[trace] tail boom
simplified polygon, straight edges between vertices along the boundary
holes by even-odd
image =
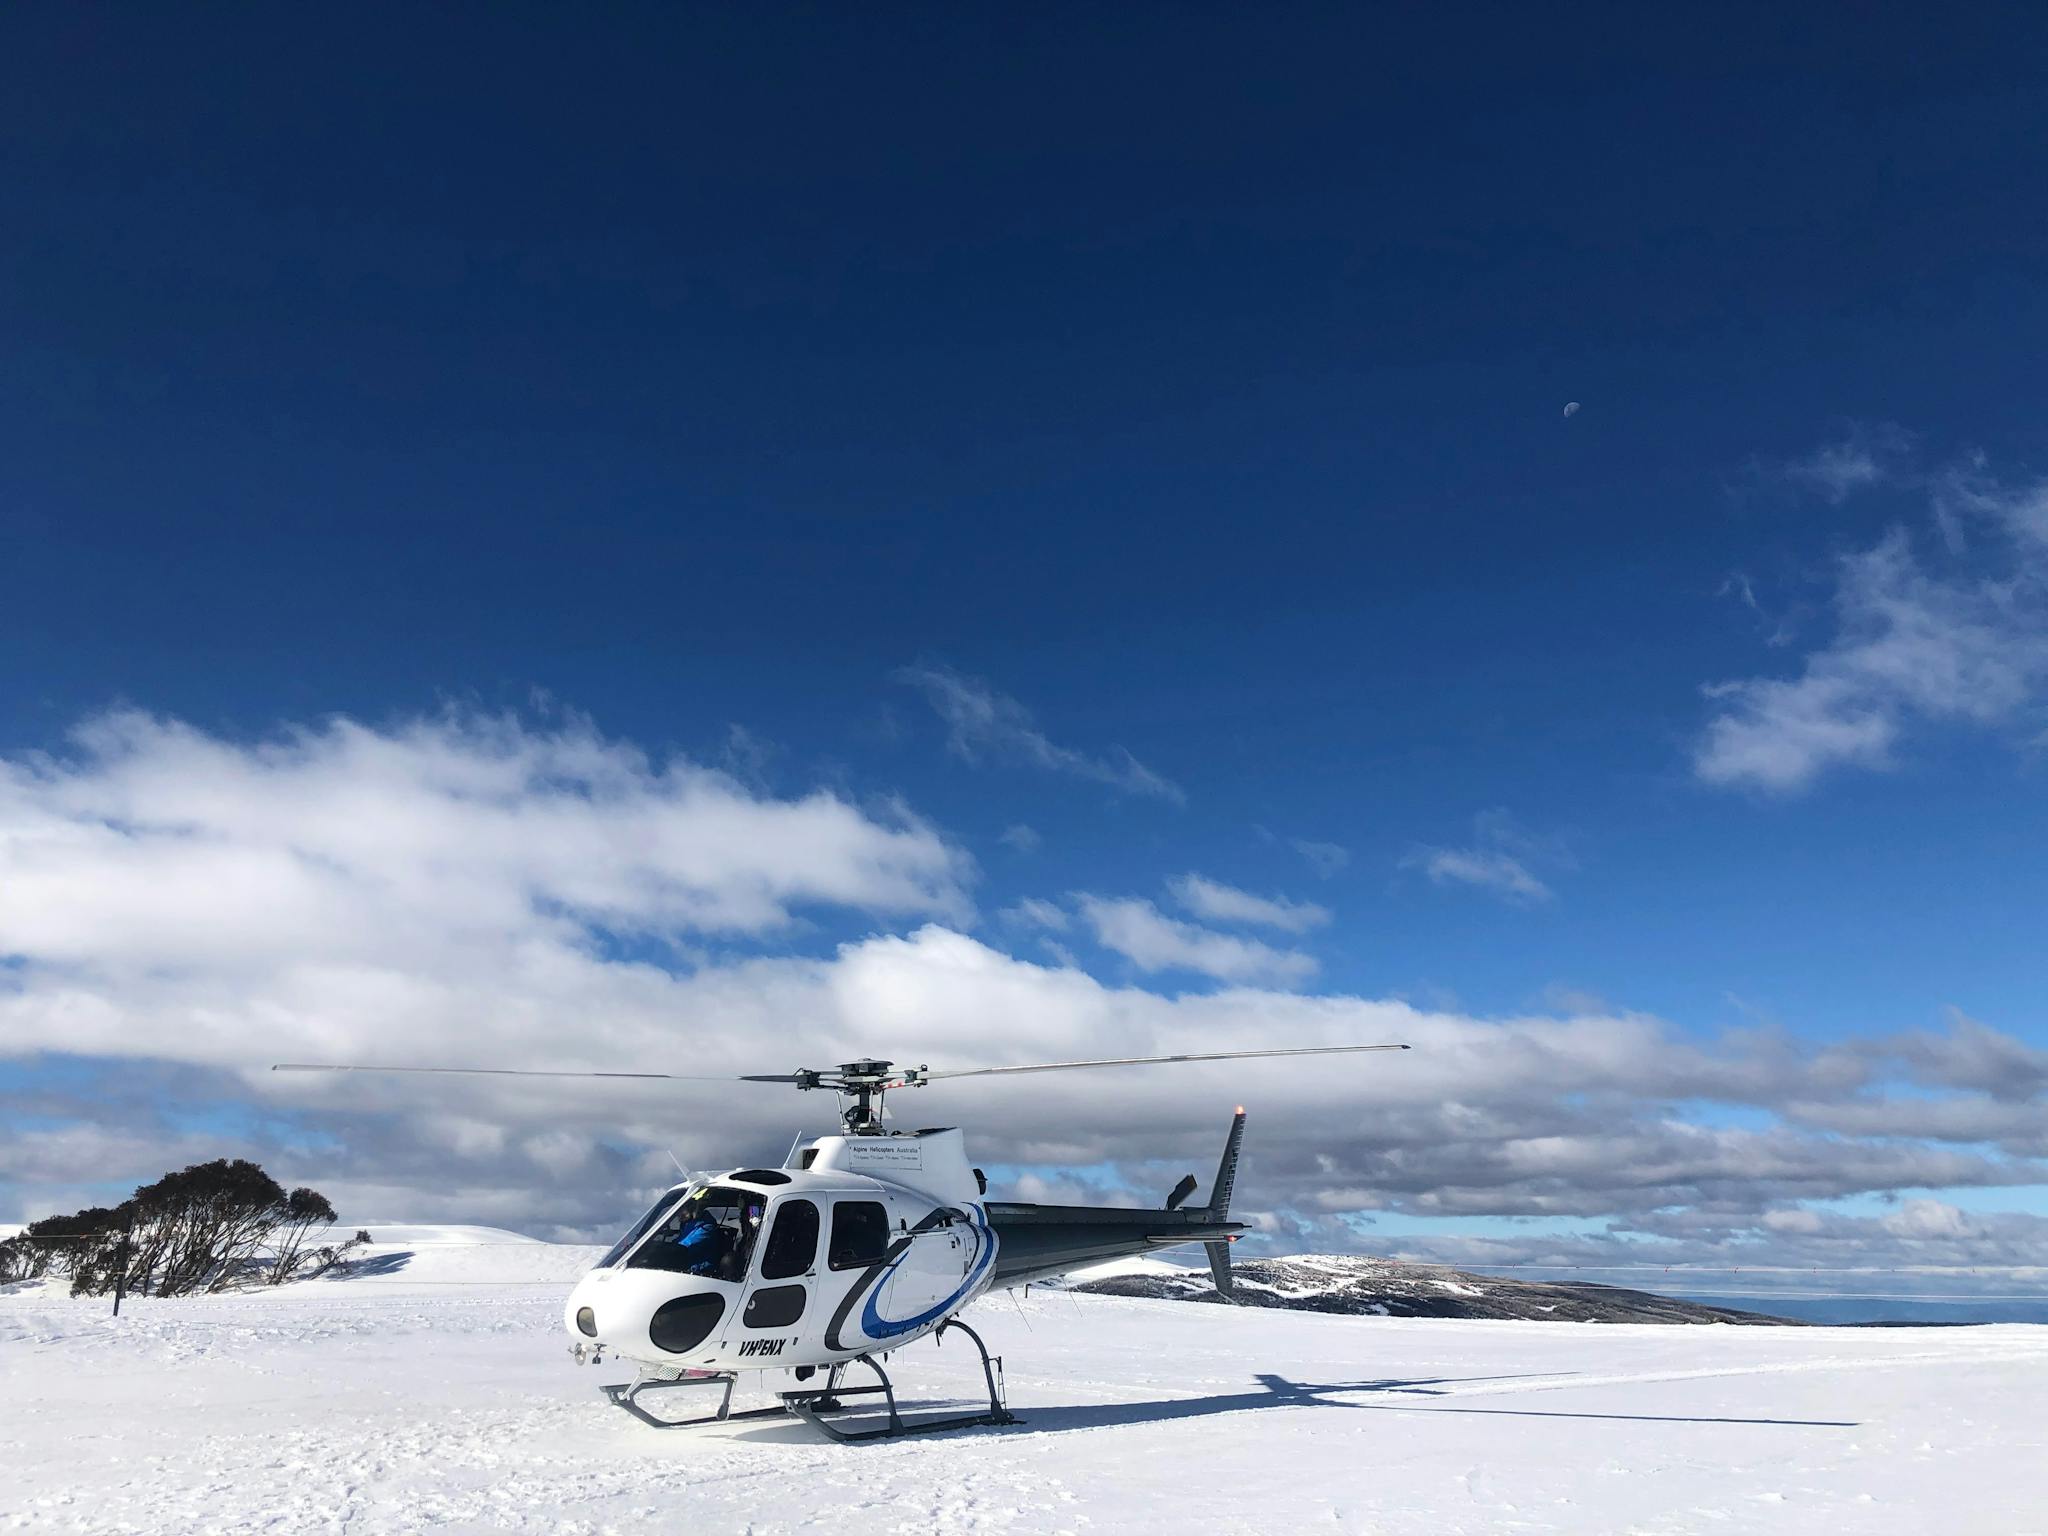
[[[1228,1219],[1244,1125],[1244,1110],[1237,1110],[1206,1205],[1192,1208],[1175,1201],[1165,1210],[991,1202],[985,1208],[999,1241],[991,1288],[998,1289],[1038,1281],[1103,1262],[1196,1243],[1204,1245],[1220,1294],[1230,1295],[1229,1246],[1244,1226]]]

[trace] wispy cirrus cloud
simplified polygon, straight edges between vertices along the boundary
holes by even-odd
[[[1033,927],[1055,932],[1066,932],[1072,924],[1069,914],[1055,902],[1035,897],[1024,897],[998,914],[1006,921],[1025,927]]]
[[[1535,871],[1535,867],[1546,863],[1568,868],[1572,861],[1564,843],[1558,838],[1540,838],[1523,829],[1505,810],[1494,809],[1474,818],[1474,840],[1465,846],[1418,846],[1401,860],[1403,867],[1417,869],[1438,886],[1464,886],[1480,890],[1517,905],[1537,905],[1555,900],[1554,890]]]
[[[1539,903],[1554,900],[1554,892],[1518,859],[1501,851],[1475,848],[1435,848],[1419,851],[1409,861],[1438,885],[1464,885],[1485,890],[1517,903]]]
[[[1144,972],[1189,971],[1226,982],[1243,983],[1263,982],[1298,983],[1313,975],[1318,966],[1311,956],[1165,916],[1152,902],[1137,898],[1111,898],[1082,894],[1075,900],[1098,945],[1122,955]]]
[[[1873,545],[1840,558],[1834,571],[1834,634],[1805,655],[1796,674],[1721,681],[1703,690],[1715,708],[1692,754],[1695,773],[1705,783],[1787,793],[1802,790],[1831,767],[1890,768],[1904,736],[1917,725],[1951,722],[1991,727],[2014,718],[2048,692],[2048,481],[2002,485],[1976,461],[1944,470],[1921,482],[1942,547],[1931,551],[1908,527],[1895,527]]]
[[[1187,800],[1181,787],[1145,765],[1120,745],[1093,754],[1055,743],[1038,727],[1030,711],[1017,700],[994,689],[990,684],[941,665],[922,664],[898,670],[896,680],[918,688],[947,727],[947,748],[967,762],[1009,761],[1102,784],[1126,793],[1160,799],[1178,806]]]
[[[1797,611],[1792,608],[1768,613],[1756,594],[1756,582],[1745,572],[1737,570],[1729,573],[1717,590],[1716,595],[1735,599],[1748,611],[1766,644],[1775,648],[1790,645],[1797,636]]]
[[[1285,846],[1304,860],[1319,878],[1330,879],[1342,871],[1351,863],[1351,851],[1340,843],[1297,837],[1282,837],[1266,826],[1255,824],[1253,830],[1260,842],[1270,846]]]
[[[1005,828],[997,839],[1000,843],[1018,853],[1027,855],[1036,852],[1041,848],[1043,841],[1041,834],[1028,824],[1016,823]]]
[[[1894,424],[1852,424],[1842,437],[1778,467],[1783,478],[1837,506],[1858,492],[1884,484],[1898,476],[1912,447],[1912,436]]]
[[[1311,867],[1322,878],[1331,878],[1350,864],[1350,851],[1343,846],[1332,842],[1297,838],[1289,840],[1290,845]]]
[[[1329,922],[1331,913],[1319,904],[1292,900],[1282,896],[1260,896],[1192,872],[1170,879],[1167,886],[1175,901],[1196,917],[1213,922],[1269,927],[1298,935]]]

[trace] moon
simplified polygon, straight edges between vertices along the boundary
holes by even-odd
[[[1568,403],[1564,406],[1563,413],[1563,417],[1568,419],[1580,410],[1580,402],[1573,401]]]

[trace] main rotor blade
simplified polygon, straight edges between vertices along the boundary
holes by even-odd
[[[785,1081],[790,1079],[752,1079],[735,1075],[715,1076],[696,1076],[658,1072],[510,1069],[501,1068],[284,1063],[271,1066],[272,1072],[473,1075],[485,1075],[585,1079],[636,1079],[725,1083],[762,1080]]]
[[[1370,1044],[1206,1053],[1189,1053],[1133,1058],[1118,1058],[933,1071],[918,1070],[915,1075],[918,1081],[1043,1072],[1070,1069],[1333,1054],[1409,1050],[1408,1044]]]

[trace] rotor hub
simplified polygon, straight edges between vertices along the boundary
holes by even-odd
[[[830,1089],[848,1101],[840,1113],[848,1135],[884,1135],[883,1118],[884,1097],[889,1088],[924,1085],[926,1067],[897,1071],[893,1062],[875,1058],[864,1058],[829,1069],[801,1069],[789,1078],[799,1090]]]

